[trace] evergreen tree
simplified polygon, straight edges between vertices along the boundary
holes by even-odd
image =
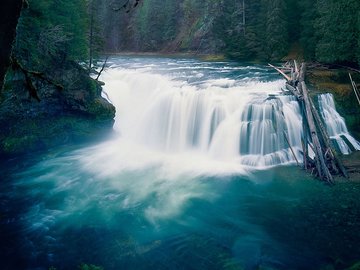
[[[354,63],[360,60],[359,30],[360,26],[359,18],[360,0],[263,0],[255,1],[245,0],[246,14],[246,23],[244,28],[241,8],[242,0],[151,0],[141,1],[139,6],[129,13],[119,12],[117,17],[113,15],[111,0],[104,0],[97,3],[96,12],[101,14],[106,19],[100,21],[106,42],[106,49],[110,50],[165,51],[171,51],[182,50],[207,53],[212,52],[223,53],[232,58],[241,59],[276,60],[280,60],[289,53],[290,49],[302,50],[305,58],[311,60],[316,60],[330,63],[337,62],[345,62]],[[72,37],[67,30],[72,27],[66,23],[60,25],[67,38]],[[72,4],[67,0],[60,4],[56,2],[59,8]],[[81,37],[78,41],[73,40],[73,44],[82,44]],[[60,49],[64,46],[52,46]],[[76,24],[82,24],[80,19]],[[36,0],[41,3],[46,1]],[[75,0],[80,2],[86,0]]]
[[[68,61],[83,61],[87,60],[87,38],[86,34],[87,22],[87,17],[85,0],[59,0],[55,1],[39,0],[30,0],[28,8],[23,10],[17,29],[17,36],[14,51],[14,56],[20,60],[28,69],[33,70],[46,71],[50,64],[60,65]]]
[[[249,59],[256,59],[262,50],[262,46],[263,40],[261,40],[262,34],[264,30],[261,17],[260,18],[261,5],[260,1],[245,1],[246,15],[246,19],[245,34],[247,54]]]
[[[170,42],[176,37],[178,5],[171,0],[147,0],[135,11],[132,27],[135,35],[135,43],[140,50],[151,51],[158,50],[164,46],[168,42]]]
[[[284,0],[270,0],[262,2],[266,5],[265,9],[266,9],[265,23],[266,21],[265,29],[264,50],[264,54],[267,59],[274,60],[278,60],[285,56],[289,49],[287,17],[286,16],[286,6]]]
[[[314,60],[315,58],[316,39],[315,34],[315,29],[314,24],[317,17],[316,1],[310,0],[304,0],[299,2],[299,9],[301,15],[300,26],[300,37],[299,41],[303,49],[305,59]]]
[[[316,22],[315,27],[318,39],[316,50],[316,58],[320,61],[331,63],[332,62],[354,62],[356,49],[358,46],[356,40],[358,33],[357,26],[358,14],[356,11],[360,9],[360,4],[358,0],[318,0],[317,4],[317,8],[320,15]]]
[[[225,0],[220,7],[219,11],[214,24],[213,31],[217,37],[223,41],[224,45],[224,50],[225,54],[231,58],[240,59],[246,59],[249,55],[246,48],[245,29],[245,25],[243,25],[243,14],[241,11],[242,5],[242,1],[232,0]]]

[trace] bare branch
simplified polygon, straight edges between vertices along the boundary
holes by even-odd
[[[98,74],[96,78],[96,80],[97,82],[101,74],[105,68],[107,63],[107,61],[109,57],[107,56],[103,64],[101,69]]]

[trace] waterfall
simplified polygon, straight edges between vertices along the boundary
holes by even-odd
[[[153,150],[169,153],[200,153],[215,160],[228,161],[235,161],[239,164],[254,167],[265,167],[296,162],[285,137],[287,136],[298,160],[302,160],[301,149],[302,121],[299,105],[293,96],[281,96],[281,88],[285,84],[282,80],[267,82],[256,81],[208,80],[201,83],[192,84],[187,81],[179,81],[170,76],[124,69],[112,69],[105,76],[106,85],[105,90],[117,109],[117,116],[116,127],[124,137]]]
[[[330,137],[335,143],[336,145],[343,154],[349,154],[353,151],[350,149],[360,150],[360,143],[350,135],[347,128],[343,117],[337,112],[332,94],[323,94],[318,97],[319,106],[321,115],[323,119],[328,133]]]

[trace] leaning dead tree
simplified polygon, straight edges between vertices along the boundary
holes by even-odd
[[[352,87],[356,97],[360,107],[360,92],[350,73],[349,72],[349,76],[351,83]]]
[[[25,1],[21,0],[2,0],[0,3],[0,31],[1,35],[0,42],[0,93],[3,86],[4,79],[6,72],[10,65],[10,58],[12,45],[15,38],[16,28],[22,7]]]
[[[303,116],[303,135],[302,139],[303,157],[303,163],[304,169],[309,171],[321,179],[331,184],[333,183],[333,176],[341,173],[344,177],[348,177],[347,172],[338,156],[338,155],[329,137],[318,112],[308,92],[308,89],[305,82],[306,64],[302,63],[300,67],[296,61],[292,62],[288,62],[284,67],[276,67],[270,64],[268,65],[278,71],[286,80],[286,88],[290,93],[296,97],[300,105]]]

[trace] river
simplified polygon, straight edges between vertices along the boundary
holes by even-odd
[[[273,71],[261,65],[241,64],[234,62],[207,62],[184,58],[146,57],[130,57],[118,56],[109,58],[110,67],[100,77],[105,83],[104,94],[117,108],[114,134],[100,142],[89,145],[56,148],[42,154],[10,160],[1,164],[2,184],[0,195],[1,269],[76,269],[82,263],[98,265],[106,269],[345,269],[360,260],[360,183],[343,181],[332,187],[315,180],[296,165],[296,158],[301,162],[302,121],[299,106],[293,97],[282,94],[283,80]],[[352,139],[345,126],[341,131],[348,140],[339,144],[348,152],[359,146],[354,138],[353,147],[344,147]],[[330,96],[323,96],[322,108],[333,102]],[[341,140],[335,130],[334,139]]]

